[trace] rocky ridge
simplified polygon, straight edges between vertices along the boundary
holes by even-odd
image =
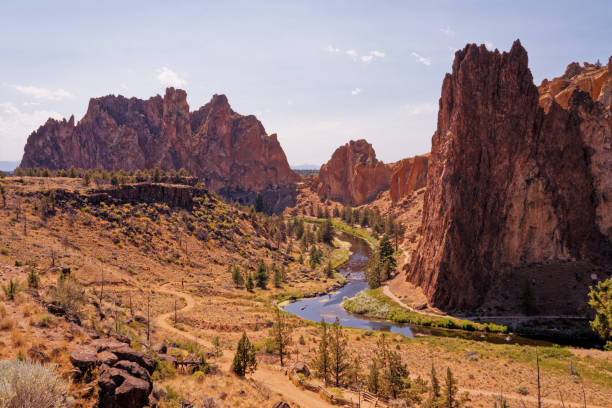
[[[481,304],[491,284],[499,275],[528,265],[582,262],[597,265],[612,265],[611,241],[607,202],[610,174],[610,107],[596,101],[587,92],[575,90],[568,100],[567,109],[551,99],[546,110],[540,106],[541,97],[529,71],[527,53],[517,39],[509,52],[488,51],[484,45],[470,44],[456,53],[451,74],[447,74],[443,83],[437,129],[433,137],[421,227],[423,234],[407,271],[407,278],[421,287],[432,304],[445,309],[475,309]],[[605,91],[598,96],[599,100],[608,100]]]
[[[329,161],[323,165],[317,177],[313,182],[313,189],[320,197],[356,206],[371,202],[381,192],[389,188],[391,180],[391,167],[378,160],[372,145],[363,139],[352,141],[336,149]]]
[[[164,96],[158,95],[147,100],[112,95],[91,99],[85,116],[76,124],[73,115],[68,121],[51,119],[29,136],[21,164],[23,168],[36,167],[54,169],[74,167],[86,169],[93,168],[133,170],[158,167],[165,170],[184,168],[205,182],[206,187],[245,204],[253,204],[257,193],[262,193],[269,207],[276,212],[295,200],[294,184],[300,179],[291,169],[275,134],[267,135],[261,123],[254,115],[243,116],[233,111],[224,95],[214,95],[210,102],[190,113],[186,91],[168,87]]]

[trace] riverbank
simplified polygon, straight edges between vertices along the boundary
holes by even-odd
[[[343,306],[349,312],[368,317],[385,320],[400,324],[407,324],[428,327],[436,327],[454,330],[462,330],[471,332],[478,331],[493,333],[509,333],[508,327],[492,323],[477,323],[466,320],[454,318],[421,313],[407,309],[385,295],[382,287],[375,289],[367,289],[359,293],[354,297],[344,299]]]

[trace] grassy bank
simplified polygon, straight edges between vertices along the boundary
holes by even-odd
[[[338,231],[343,232],[347,234],[366,241],[374,249],[378,244],[378,239],[377,239],[367,231],[365,230],[353,227],[337,219],[332,219],[332,224],[335,230]],[[305,222],[313,224],[322,224],[326,219],[310,218],[302,218]]]
[[[404,323],[429,327],[437,327],[449,329],[456,329],[470,331],[480,331],[502,333],[508,333],[508,327],[490,323],[484,324],[453,318],[424,315],[407,309],[401,306],[397,303],[383,294],[381,287],[376,289],[370,289],[359,292],[354,298],[346,298],[343,303],[343,307],[349,312],[375,318],[387,320],[397,323]]]

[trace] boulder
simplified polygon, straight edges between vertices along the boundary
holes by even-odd
[[[90,368],[95,366],[97,362],[97,350],[92,347],[81,347],[73,350],[70,355],[70,360],[73,365],[78,368],[83,372]]]
[[[276,403],[271,407],[274,408],[291,408],[289,404],[283,401],[280,401]]]
[[[305,363],[300,361],[295,361],[290,367],[290,372],[297,373],[295,374],[299,373],[305,376],[305,377],[309,377],[310,375],[310,371],[308,367]]]

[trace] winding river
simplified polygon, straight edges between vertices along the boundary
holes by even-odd
[[[364,272],[367,266],[371,249],[365,241],[342,233],[341,240],[351,242],[351,254],[348,261],[337,270],[347,278],[347,284],[334,292],[318,297],[302,299],[286,305],[284,310],[304,319],[317,322],[323,319],[327,322],[333,322],[337,316],[342,326],[355,328],[398,333],[408,337],[423,336],[432,336],[455,337],[480,341],[486,341],[495,343],[541,345],[550,345],[551,343],[519,336],[446,329],[416,326],[375,319],[347,312],[342,306],[344,297],[353,297],[359,292],[367,288]]]

